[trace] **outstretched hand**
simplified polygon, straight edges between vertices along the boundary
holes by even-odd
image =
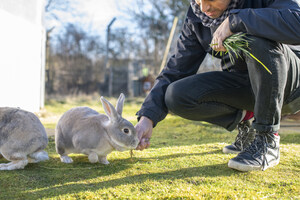
[[[226,51],[226,49],[223,45],[224,40],[228,37],[232,35],[234,35],[233,34],[230,29],[229,22],[229,18],[227,17],[217,29],[214,33],[213,36],[211,44],[211,48],[212,47],[214,51]]]
[[[150,145],[150,139],[152,135],[153,125],[153,123],[149,118],[142,116],[140,120],[136,125],[135,127],[139,138],[140,142],[136,150],[143,150],[149,147]]]

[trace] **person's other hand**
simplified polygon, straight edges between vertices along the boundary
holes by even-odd
[[[233,34],[230,29],[229,24],[229,18],[227,17],[223,22],[217,29],[214,33],[213,36],[212,42],[211,43],[211,47],[216,51],[226,51],[225,47],[223,45],[224,40],[228,37],[232,35],[234,35]]]
[[[153,122],[148,118],[144,116],[142,116],[138,123],[137,123],[135,127],[139,138],[140,142],[136,150],[143,150],[149,147],[150,145],[150,139],[152,135],[153,126]]]

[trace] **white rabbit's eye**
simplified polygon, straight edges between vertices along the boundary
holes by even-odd
[[[129,129],[128,128],[124,128],[123,131],[125,134],[129,134]]]

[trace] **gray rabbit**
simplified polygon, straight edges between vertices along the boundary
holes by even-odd
[[[70,153],[80,153],[88,155],[88,158],[91,163],[99,162],[103,164],[110,164],[107,160],[107,155],[113,151],[113,150],[122,151],[128,150],[136,148],[139,142],[136,131],[133,125],[122,117],[123,106],[125,98],[122,93],[117,101],[116,110],[105,98],[101,97],[101,101],[107,116],[104,114],[100,114],[96,111],[87,107],[79,107],[73,108],[64,113],[60,119],[56,127],[55,136],[56,151],[60,156],[62,162],[67,163],[71,163],[74,161],[67,155]]]
[[[30,112],[19,109],[18,108],[0,107],[0,158],[2,156],[6,159],[11,162],[3,164],[0,164],[0,170],[8,170],[23,169],[28,163],[34,163],[50,159],[49,158],[47,152],[43,151],[46,147],[48,143],[48,138],[44,127],[40,121],[37,116]]]

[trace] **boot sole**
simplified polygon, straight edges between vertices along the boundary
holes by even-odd
[[[229,154],[237,154],[241,152],[242,151],[237,151],[229,149],[225,147],[224,147],[222,151],[224,152],[222,153]]]
[[[229,160],[228,165],[228,167],[236,170],[245,172],[252,171],[256,171],[260,170],[263,171],[270,167],[273,167],[279,164],[279,160],[278,160],[274,162],[272,162],[263,169],[263,166],[259,166],[251,165],[244,164],[233,160]]]

